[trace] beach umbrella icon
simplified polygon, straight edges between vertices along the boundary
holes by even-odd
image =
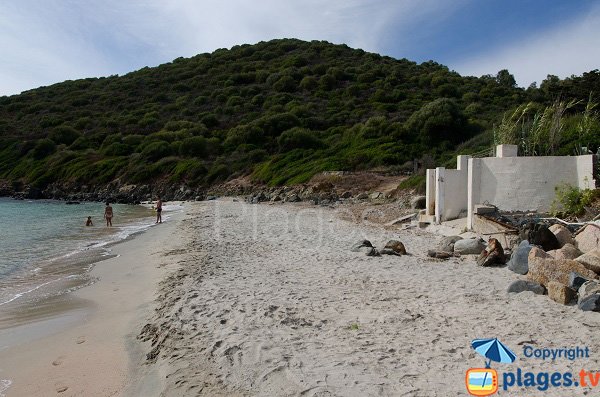
[[[506,346],[496,338],[491,339],[476,339],[471,342],[471,345],[476,352],[489,360],[486,363],[486,368],[491,368],[490,365],[491,361],[502,363],[513,363],[516,359],[516,355]],[[481,386],[485,385],[485,384],[488,373],[486,372]]]
[[[496,338],[491,339],[476,339],[471,342],[472,347],[479,354],[488,359],[486,363],[486,368],[490,368],[491,361],[503,363],[513,363],[516,359],[516,355],[506,346]]]

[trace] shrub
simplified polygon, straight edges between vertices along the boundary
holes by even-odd
[[[556,216],[579,216],[585,214],[585,207],[590,205],[594,200],[600,197],[600,190],[596,189],[582,189],[565,183],[560,185],[555,188],[555,197],[551,206],[551,213]]]
[[[169,144],[163,141],[158,141],[149,144],[143,149],[141,153],[144,158],[150,161],[155,161],[159,159],[170,155],[170,151]]]
[[[201,136],[197,136],[184,139],[181,143],[179,150],[179,155],[186,157],[202,157],[206,155],[207,147],[207,142],[205,138]]]
[[[81,136],[81,133],[76,130],[72,127],[63,125],[55,128],[50,133],[48,137],[57,144],[64,144],[69,145],[73,143],[77,139]]]
[[[308,149],[313,148],[319,148],[323,146],[323,142],[319,139],[309,130],[297,127],[296,127],[282,133],[277,139],[280,151],[287,151],[298,148]]]
[[[38,141],[32,151],[33,157],[36,159],[41,159],[46,157],[50,155],[56,151],[56,146],[55,142],[51,140],[46,138],[47,139],[42,139]]]

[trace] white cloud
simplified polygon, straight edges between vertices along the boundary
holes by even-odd
[[[535,80],[538,84],[550,74],[563,78],[600,68],[600,6],[597,6],[579,20],[556,27],[552,29],[510,44],[450,65],[454,69],[464,75],[473,75],[480,76],[486,74],[495,75],[500,69],[508,69],[516,78],[518,85],[526,87]]]

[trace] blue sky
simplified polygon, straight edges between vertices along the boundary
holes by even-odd
[[[187,57],[225,47],[275,38],[292,37],[308,40],[325,40],[398,58],[406,58],[419,62],[432,59],[464,75],[494,74],[505,67],[515,76],[519,85],[527,86],[534,81],[541,82],[549,73],[564,77],[600,68],[600,1],[593,0],[311,0],[7,0],[0,2],[0,95],[11,95],[29,89],[70,79],[122,74],[147,66],[155,66],[181,56]]]

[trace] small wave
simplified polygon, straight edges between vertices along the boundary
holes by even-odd
[[[41,284],[33,288],[26,291],[15,294],[13,297],[6,301],[2,302],[0,302],[0,306],[7,304],[16,300],[25,295],[35,291],[45,286],[58,281],[61,279],[56,279],[58,280],[52,280]]]

